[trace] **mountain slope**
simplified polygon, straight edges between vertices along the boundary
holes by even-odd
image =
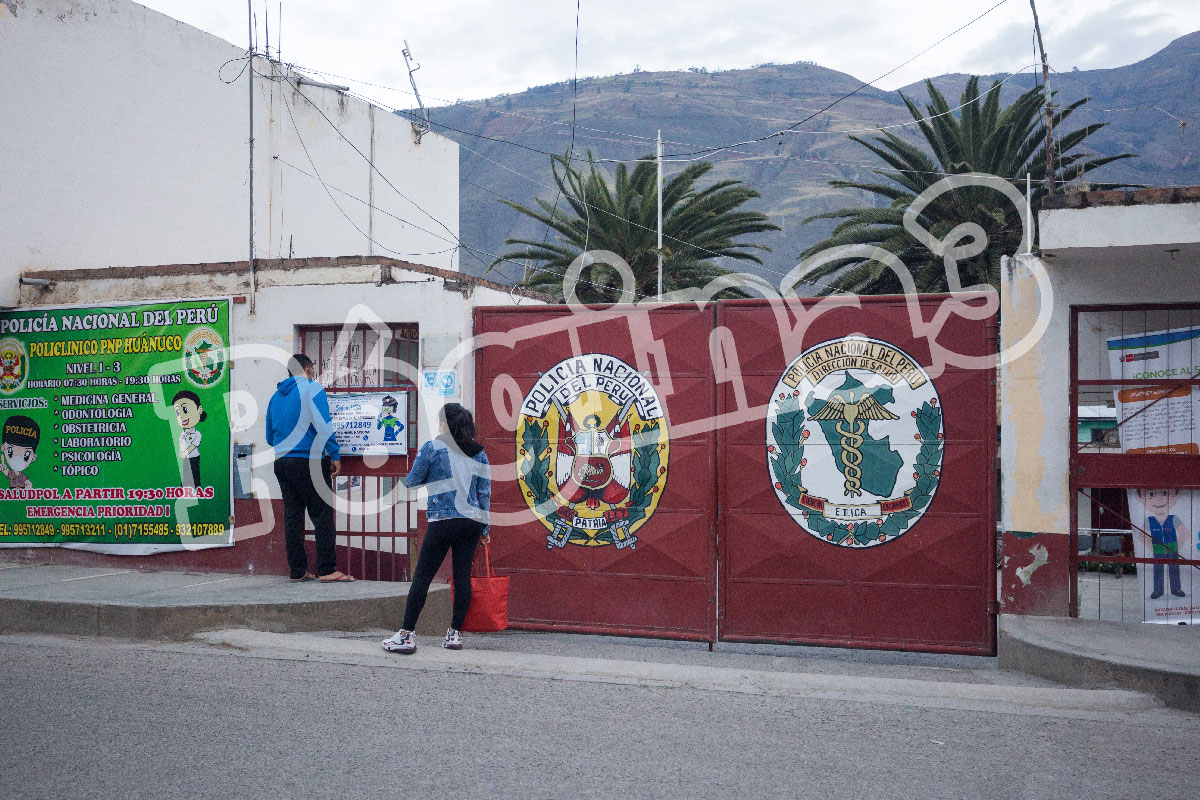
[[[716,73],[646,72],[579,80],[574,145],[576,157],[631,159],[654,154],[654,134],[661,128],[666,155],[685,160],[694,151],[760,137],[799,122],[862,84],[858,78],[806,62]],[[570,80],[496,98],[430,110],[434,130],[461,143],[460,234],[466,243],[492,253],[502,253],[507,236],[542,238],[545,229],[499,202],[500,197],[531,205],[535,196],[556,200],[548,157],[537,150],[564,154],[572,142],[572,94]],[[784,229],[757,240],[773,248],[759,274],[776,284],[796,263],[796,254],[828,234],[830,223],[800,224],[806,216],[868,199],[852,191],[835,191],[826,184],[830,179],[865,177],[878,164],[869,152],[849,141],[844,131],[911,122],[899,94],[868,87],[786,134],[761,142],[703,156],[718,164],[711,177],[740,179],[764,195],[753,204]],[[1112,124],[1088,142],[1088,149],[1105,154],[1130,151],[1142,156],[1099,170],[1092,180],[1154,185],[1200,185],[1200,36],[1199,32],[1180,38],[1150,58],[1122,68],[1054,74],[1050,83],[1063,103],[1090,95],[1092,100],[1072,116],[1072,129],[1090,120],[1111,120]],[[943,75],[932,80],[951,100],[959,97],[966,75]],[[1006,101],[1033,84],[1028,73],[1009,79],[1003,89]],[[492,278],[512,280],[521,276],[521,265],[504,264],[489,273]],[[462,268],[480,275],[490,257],[462,255]],[[926,98],[923,83],[901,90],[920,103]],[[666,175],[681,168],[679,161],[667,161]],[[894,129],[906,136],[915,135],[911,126]]]

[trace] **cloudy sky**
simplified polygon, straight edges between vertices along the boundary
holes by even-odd
[[[409,106],[412,98],[406,92],[363,86],[364,82],[406,91],[409,87],[401,50],[406,39],[420,67],[417,84],[429,106],[459,99],[477,99],[571,78],[574,66],[576,3],[572,0],[282,0],[282,26],[279,0],[254,0],[260,49],[264,44],[269,23],[272,51],[282,38],[282,59],[330,75],[346,76],[361,92],[391,106]],[[581,0],[579,30],[579,76],[596,76],[642,70],[671,70],[699,66],[716,69],[742,68],[765,62],[812,61],[868,81],[885,74],[998,4],[998,0],[820,0],[759,0],[751,5],[718,0]],[[1059,70],[1115,67],[1146,58],[1179,36],[1200,29],[1200,0],[1042,0],[1038,8],[1051,66]],[[1031,13],[1028,0],[1005,0],[983,17],[875,85],[888,90],[945,72],[995,73],[1018,70],[1034,62]],[[142,0],[143,4],[242,46],[247,43],[247,3],[242,0]]]

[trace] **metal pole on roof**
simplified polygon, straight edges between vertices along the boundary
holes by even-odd
[[[1049,67],[1036,9],[1035,0],[1030,0],[1034,21],[1035,31],[1041,58],[1043,77],[1043,91],[1046,103],[1045,107],[1046,123],[1045,166],[1046,174],[1045,178],[1047,195],[1053,195],[1055,190],[1053,123],[1053,106],[1051,100]]]
[[[256,285],[254,232],[255,223],[254,218],[254,107],[253,82],[254,72],[253,61],[254,53],[252,0],[248,0],[248,61],[247,66],[249,110],[249,242],[248,263],[250,274],[250,293],[249,310],[251,314],[255,313]]]
[[[1031,175],[1027,171],[1026,192],[1026,255],[1032,254],[1033,250],[1033,242],[1034,220],[1032,214],[1032,200]]]
[[[662,303],[663,285],[663,260],[662,256],[663,240],[663,212],[662,208],[663,200],[662,196],[663,186],[662,159],[663,154],[661,133],[659,129],[657,137],[656,157],[657,163],[657,247],[658,251],[657,260],[657,301]]]
[[[416,85],[414,73],[422,67],[419,63],[414,67],[412,53],[405,39],[402,54],[405,60],[414,96],[421,111],[423,121],[411,120],[415,144],[420,144],[421,138],[430,130],[429,114],[424,105]]]

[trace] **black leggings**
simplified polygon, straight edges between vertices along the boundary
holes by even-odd
[[[430,522],[420,550],[407,599],[402,629],[410,631],[414,630],[426,600],[428,588],[435,574],[443,562],[448,550],[452,551],[452,565],[454,597],[451,627],[457,630],[461,630],[471,599],[471,572],[476,549],[482,534],[482,524],[464,517]]]

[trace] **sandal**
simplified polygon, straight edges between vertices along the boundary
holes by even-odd
[[[311,581],[316,579],[316,576],[311,573],[306,573],[303,577],[297,578],[289,578],[290,582],[296,583],[301,582],[306,582]]]
[[[343,582],[352,582],[356,580],[353,576],[348,575],[339,571],[335,571],[326,575],[320,576],[317,580],[322,583]]]

